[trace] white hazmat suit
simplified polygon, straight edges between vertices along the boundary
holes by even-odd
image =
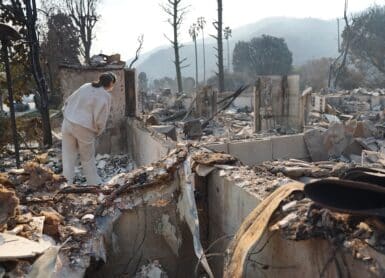
[[[95,157],[95,143],[96,137],[100,135],[105,129],[111,106],[111,94],[102,87],[94,88],[91,83],[86,83],[71,95],[65,102],[63,109],[64,120],[62,126],[62,146],[63,176],[67,179],[68,183],[72,183],[75,175],[75,169],[78,153],[80,156],[80,161],[83,169],[83,173],[87,180],[87,184],[94,185],[101,184],[102,181],[97,172]]]

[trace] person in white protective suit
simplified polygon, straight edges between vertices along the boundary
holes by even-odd
[[[101,135],[105,128],[110,111],[111,103],[111,92],[116,81],[116,76],[112,73],[108,72],[100,75],[98,81],[84,84],[69,97],[64,103],[63,112],[64,119],[62,125],[62,148],[63,174],[69,184],[74,182],[76,162],[79,154],[81,164],[83,169],[83,173],[87,180],[87,184],[92,185],[98,185],[103,182],[97,172],[95,157],[95,141],[97,136]]]

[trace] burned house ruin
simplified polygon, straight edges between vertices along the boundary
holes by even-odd
[[[4,160],[4,171],[0,175],[0,275],[42,277],[48,272],[55,277],[274,277],[383,277],[385,272],[383,208],[382,203],[385,159],[383,154],[384,136],[381,121],[384,109],[383,92],[358,91],[327,95],[309,90],[300,93],[298,76],[257,76],[253,88],[220,94],[208,87],[192,96],[139,96],[136,89],[135,72],[125,69],[123,65],[106,65],[101,67],[66,66],[61,68],[61,87],[65,96],[83,83],[94,79],[100,71],[111,70],[119,77],[113,95],[112,115],[106,132],[98,141],[98,168],[106,183],[100,187],[76,185],[67,185],[60,175],[60,157],[57,145],[46,153],[32,154],[21,170],[13,169],[12,163]],[[141,107],[156,97],[159,106],[149,111]]]

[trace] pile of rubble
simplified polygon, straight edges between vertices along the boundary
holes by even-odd
[[[125,161],[127,164],[124,170],[132,166],[127,158],[120,156],[112,158],[106,156],[98,157],[98,168],[105,177],[114,176],[113,181],[106,185],[100,187],[79,185],[68,186],[63,177],[54,173],[49,167],[53,168],[58,165],[52,161],[47,153],[35,157],[34,161],[26,162],[22,169],[13,169],[0,175],[1,222],[0,229],[0,270],[8,275],[19,277],[23,276],[27,273],[46,271],[59,273],[67,277],[82,277],[90,263],[91,257],[102,258],[106,262],[103,240],[99,234],[95,220],[97,217],[96,212],[105,215],[104,209],[110,207],[113,201],[118,205],[120,194],[134,190],[139,191],[147,186],[155,186],[171,179],[167,166],[174,168],[175,164],[161,165],[163,169],[149,168],[133,171],[129,174],[120,173],[116,177],[116,173],[122,172],[121,167]],[[52,261],[51,269],[44,269],[44,264]],[[124,206],[117,206],[121,209],[125,206],[128,206],[128,202],[122,202]],[[175,163],[181,162],[176,158]],[[103,168],[99,167],[103,163]],[[40,254],[44,254],[37,259]]]
[[[360,240],[371,246],[375,246],[378,251],[385,252],[385,237],[381,232],[385,227],[381,221],[363,216],[359,216],[345,213],[334,212],[328,209],[322,207],[316,204],[307,198],[296,200],[292,200],[299,195],[296,195],[285,201],[281,207],[279,213],[286,215],[283,219],[273,225],[271,229],[278,228],[282,229],[282,233],[284,237],[290,240],[305,240],[313,238],[322,238],[327,239],[338,245],[348,248],[352,247],[352,242]],[[363,258],[358,255],[357,258]]]
[[[7,217],[2,218],[0,225],[0,243],[1,270],[11,277],[21,277],[28,273],[42,274],[46,271],[56,271],[67,275],[81,276],[89,265],[92,235],[91,231],[95,230],[94,219],[94,211],[99,201],[96,194],[86,194],[81,198],[76,194],[65,194],[60,192],[66,184],[64,178],[55,174],[48,168],[36,162],[26,162],[23,169],[10,171],[2,175],[0,182],[1,186],[2,212],[7,208]],[[44,269],[44,265],[50,263],[55,267],[56,261],[60,261],[59,269]],[[36,260],[39,254],[43,255]]]
[[[102,164],[107,177],[113,172],[114,176],[104,186],[68,185],[62,176],[54,173],[49,167],[54,168],[59,165],[51,159],[49,153],[38,155],[31,161],[25,163],[22,169],[13,169],[0,175],[0,274],[12,277],[21,277],[28,274],[32,277],[44,277],[44,273],[55,273],[64,277],[83,277],[92,259],[107,262],[106,239],[112,237],[108,232],[123,211],[149,205],[159,207],[167,206],[172,200],[178,200],[178,211],[181,218],[187,222],[193,236],[196,255],[207,272],[212,273],[200,243],[198,214],[194,199],[193,174],[218,164],[230,168],[238,162],[229,155],[213,153],[190,146],[183,146],[172,151],[167,157],[150,165],[125,172],[119,173],[121,166],[125,171],[130,165],[130,161],[120,156],[116,157],[98,156],[98,164]],[[149,273],[163,273],[159,264],[155,262],[139,270],[136,277],[142,277]],[[129,164],[123,167],[122,160]]]
[[[204,131],[204,135],[201,137],[201,141],[207,143],[228,142],[232,142],[240,140],[254,139],[258,139],[271,136],[275,136],[285,134],[290,134],[295,132],[284,131],[280,129],[266,130],[261,131],[256,134],[253,130],[253,112],[246,111],[243,109],[238,109],[232,108],[218,114],[214,121],[212,121]]]
[[[221,141],[240,140],[263,137],[271,135],[290,134],[296,132],[278,128],[261,132],[256,135],[253,131],[253,111],[249,106],[237,107],[234,102],[248,87],[240,87],[235,93],[221,95],[218,99],[216,103],[213,103],[213,92],[206,88],[196,94],[194,98],[183,96],[178,97],[173,95],[168,91],[162,92],[158,97],[157,106],[146,115],[144,115],[144,120],[146,124],[157,132],[164,134],[175,141],[190,139],[194,140],[198,139],[204,142],[209,143]],[[174,127],[175,136],[168,136],[165,130],[171,130]],[[165,97],[166,92],[169,94]],[[197,100],[202,98],[202,101]]]
[[[106,182],[114,176],[121,173],[125,173],[131,171],[136,168],[136,166],[132,159],[127,154],[113,155],[105,154],[101,155],[99,153],[96,157],[96,162],[98,173],[104,182]],[[50,148],[47,152],[39,153],[28,150],[22,150],[21,156],[24,161],[33,161],[45,166],[53,172],[58,175],[62,173],[61,148]],[[15,159],[11,156],[0,157],[0,170],[3,172],[13,171],[15,167]],[[75,170],[75,183],[81,185],[81,184],[86,185],[86,179],[82,174],[82,168],[80,164]]]
[[[384,150],[385,142],[383,138],[378,133],[374,125],[367,121],[362,121],[350,120],[345,123],[331,122],[327,128],[319,127],[307,130],[304,134],[304,139],[312,161],[316,161],[337,160],[346,162],[365,163],[367,159],[362,157],[362,154],[373,152],[381,152]],[[372,163],[377,161],[368,161]]]
[[[265,169],[273,174],[277,174],[279,173],[292,179],[299,179],[304,177],[315,178],[340,177],[349,169],[356,166],[354,164],[341,162],[329,161],[314,162],[312,163],[300,160],[294,159],[289,160],[271,161],[266,161],[260,166],[255,167],[256,172],[260,172],[261,168]]]
[[[266,198],[271,193],[282,185],[290,182],[290,178],[287,177],[281,173],[273,173],[262,167],[256,166],[254,169],[248,166],[241,166],[237,167],[219,167],[219,176],[226,177],[229,181],[233,181],[235,185],[240,187],[248,191],[262,199]]]
[[[313,239],[324,239],[329,241],[336,249],[336,253],[343,250],[351,254],[355,259],[360,260],[365,263],[370,271],[378,277],[383,277],[385,270],[381,264],[381,260],[385,254],[385,226],[382,219],[363,215],[358,215],[350,213],[342,213],[331,210],[317,204],[308,198],[304,198],[304,194],[293,194],[283,202],[276,215],[280,220],[270,224],[270,231],[280,230],[282,235],[285,239],[297,241]]]
[[[313,125],[317,125],[321,123],[339,122],[343,122],[350,119],[355,119],[361,121],[370,121],[374,124],[378,124],[382,125],[385,119],[384,109],[385,107],[385,90],[383,89],[370,90],[363,88],[359,88],[351,91],[342,91],[331,93],[325,95],[319,94],[313,94],[314,104],[315,106],[308,108],[310,113],[309,114],[308,124]]]

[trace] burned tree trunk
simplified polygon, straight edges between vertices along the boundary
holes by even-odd
[[[183,92],[182,76],[181,71],[181,66],[179,50],[180,48],[178,40],[178,29],[177,25],[178,19],[178,9],[177,4],[174,4],[173,11],[174,9],[173,24],[173,32],[174,40],[173,44],[175,57],[175,61],[174,61],[176,68],[176,73],[178,89],[179,92]],[[178,1],[174,1],[174,3],[178,3]]]
[[[199,17],[197,21],[199,31],[200,30],[201,30],[202,36],[202,45],[203,63],[203,77],[204,83],[202,84],[206,85],[206,62],[205,45],[205,37],[204,29],[206,25],[206,21],[204,17]]]
[[[40,111],[42,119],[43,137],[44,135],[43,142],[45,146],[52,146],[52,137],[50,121],[49,113],[49,109],[48,90],[47,85],[40,63],[40,49],[36,31],[37,11],[36,4],[36,0],[25,0],[26,13],[27,41],[30,49],[29,53],[31,62],[32,71],[37,87],[40,103]]]
[[[167,4],[162,7],[165,12],[170,16],[169,23],[173,29],[173,38],[172,40],[166,37],[170,42],[173,46],[175,58],[174,62],[176,71],[176,76],[178,88],[178,92],[183,92],[183,88],[182,77],[181,69],[185,67],[183,64],[187,58],[181,59],[179,50],[182,46],[180,44],[178,39],[179,35],[179,30],[182,23],[185,15],[187,11],[187,7],[181,7],[180,5],[182,0],[167,0]]]

